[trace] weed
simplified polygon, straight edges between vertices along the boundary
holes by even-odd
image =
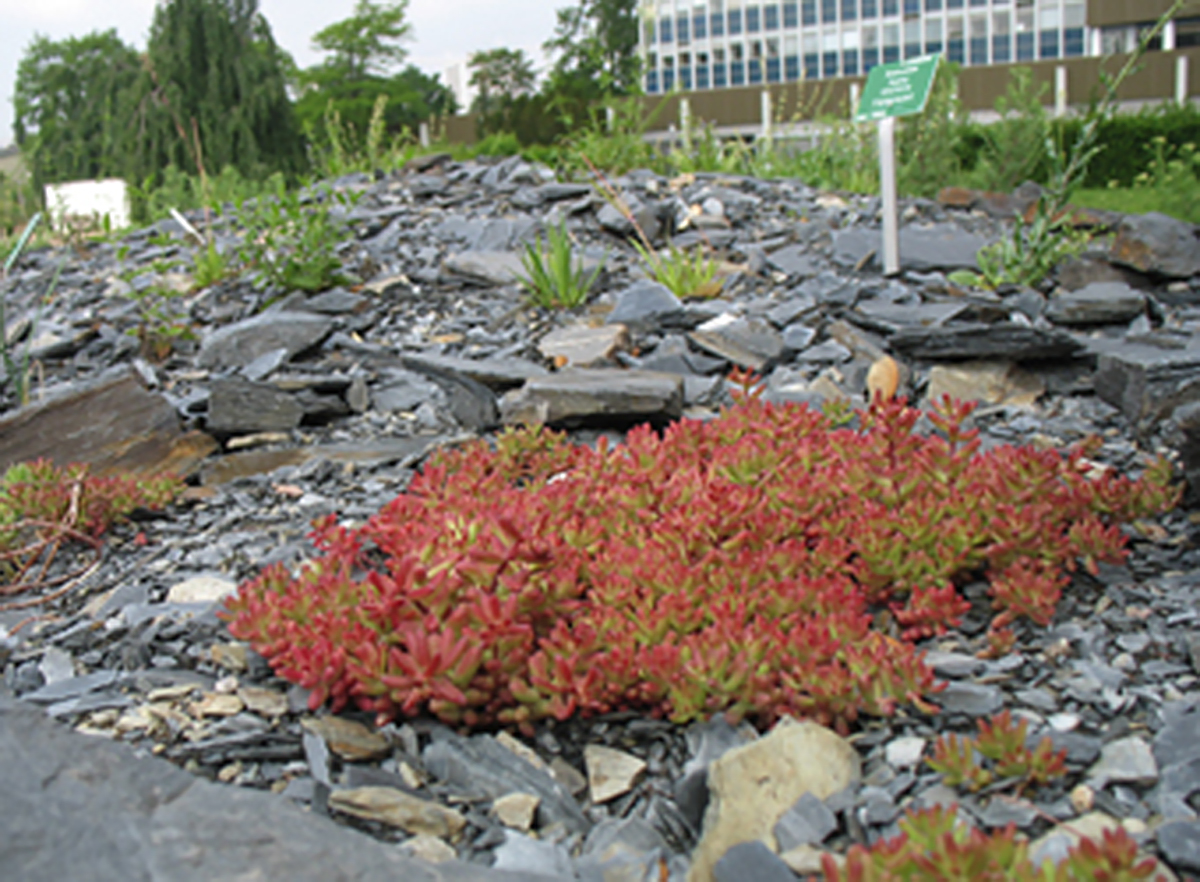
[[[343,122],[332,101],[327,104],[323,119],[323,138],[312,131],[307,132],[312,166],[321,178],[333,179],[355,172],[371,173],[377,170],[389,170],[401,167],[418,150],[415,141],[407,128],[388,142],[385,113],[388,96],[380,93],[374,104],[366,132],[360,135],[352,125]]]
[[[987,191],[1010,191],[1025,181],[1036,179],[1046,160],[1045,142],[1049,132],[1049,120],[1041,100],[1049,86],[1034,87],[1031,69],[1023,67],[1013,67],[1005,94],[996,99],[995,108],[1000,117],[999,121],[978,128],[983,141],[975,167],[967,178],[970,186]]]
[[[710,298],[719,295],[722,287],[721,282],[716,279],[717,263],[709,257],[701,247],[694,248],[690,252],[669,242],[665,252],[652,250],[636,240],[632,245],[649,268],[654,279],[664,285],[680,298]]]
[[[199,289],[206,288],[223,280],[229,276],[232,270],[225,254],[217,248],[215,241],[210,237],[204,246],[195,253],[193,260],[193,279],[195,286]]]
[[[137,303],[138,325],[126,332],[138,339],[143,357],[152,362],[161,362],[167,359],[176,349],[181,341],[195,340],[196,336],[186,310],[181,304],[182,293],[164,285],[156,284],[140,290],[133,290],[128,296]]]
[[[534,304],[546,308],[572,308],[585,302],[589,292],[603,266],[603,261],[588,275],[585,271],[582,258],[577,262],[573,258],[571,239],[564,222],[558,227],[548,227],[545,242],[539,237],[537,243],[527,243],[521,258],[526,274],[520,281]]]

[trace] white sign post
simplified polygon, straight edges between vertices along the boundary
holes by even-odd
[[[941,56],[934,54],[904,61],[876,66],[871,69],[854,117],[856,122],[875,121],[878,126],[881,195],[883,212],[882,261],[885,276],[899,273],[898,210],[895,152],[895,119],[899,116],[923,112],[927,101]]]

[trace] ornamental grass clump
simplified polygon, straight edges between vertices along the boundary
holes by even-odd
[[[405,491],[359,528],[340,527],[332,516],[316,523],[313,535],[321,554],[293,574],[280,564],[268,567],[228,602],[229,631],[266,657],[279,675],[311,690],[310,706],[355,704],[384,720],[427,712],[453,725],[514,724],[627,709],[682,722],[721,712],[767,725],[782,715],[804,716],[845,730],[860,714],[887,715],[904,703],[929,712],[939,687],[912,641],[954,625],[969,606],[957,589],[966,579],[987,578],[1000,627],[1022,616],[1045,624],[1073,567],[1123,559],[1122,522],[1165,509],[1177,499],[1162,463],[1135,481],[1093,468],[1082,455],[1004,446],[983,453],[975,431],[963,428],[971,406],[948,402],[928,416],[940,432],[926,437],[913,431],[920,412],[899,401],[876,401],[851,428],[803,406],[771,404],[744,392],[739,403],[710,422],[682,421],[657,434],[646,426],[630,432],[624,445],[574,446],[560,433],[522,429],[435,455]]]

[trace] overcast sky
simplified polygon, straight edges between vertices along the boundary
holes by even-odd
[[[573,0],[410,0],[406,19],[412,24],[414,39],[406,44],[412,63],[447,82],[445,71],[475,50],[502,47],[525,50],[541,70],[546,64],[540,45],[553,34],[556,8],[574,5]],[[60,39],[115,27],[123,41],[143,50],[156,0],[0,0],[0,147],[12,143],[12,99],[18,61],[36,33]],[[311,36],[328,24],[348,17],[353,11],[355,0],[259,0],[259,10],[266,16],[277,42],[295,57],[298,64],[306,67],[320,59],[310,46]]]

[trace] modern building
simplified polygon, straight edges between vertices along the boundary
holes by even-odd
[[[648,94],[663,94],[677,88],[685,92],[862,76],[876,65],[940,51],[947,60],[969,67],[1107,55],[1132,50],[1143,31],[1171,6],[1169,0],[641,0],[641,51],[646,62],[645,87]],[[1200,46],[1200,16],[1173,20],[1151,48],[1169,50]]]

